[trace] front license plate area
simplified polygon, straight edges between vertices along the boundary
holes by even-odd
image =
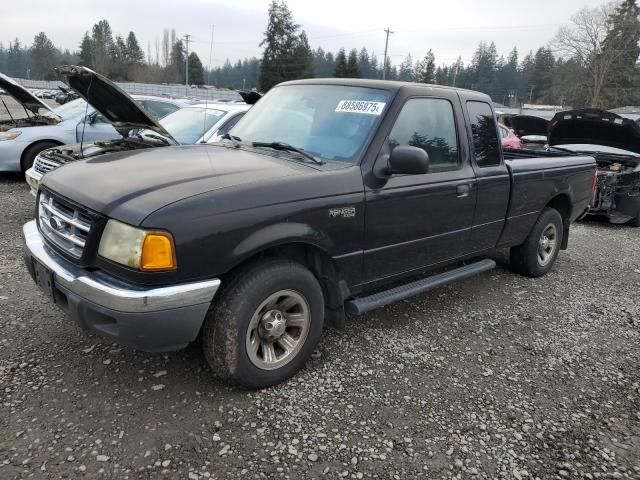
[[[36,260],[34,258],[33,263],[33,268],[36,282],[43,292],[55,302],[54,287],[53,273],[47,268]]]

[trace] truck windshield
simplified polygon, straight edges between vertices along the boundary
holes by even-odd
[[[352,163],[356,163],[364,146],[382,117],[389,100],[389,92],[384,90],[334,85],[289,85],[274,88],[252,108],[247,113],[229,133],[247,143],[258,142],[262,143],[275,142],[285,143],[302,149],[317,158]]]

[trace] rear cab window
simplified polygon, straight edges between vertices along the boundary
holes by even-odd
[[[493,167],[501,165],[502,159],[498,134],[498,127],[490,105],[488,103],[479,101],[467,101],[466,106],[471,126],[473,142],[473,148],[476,164],[480,167]]]

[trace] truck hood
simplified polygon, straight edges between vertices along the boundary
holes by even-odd
[[[108,120],[122,136],[127,136],[130,130],[137,129],[148,129],[175,141],[171,135],[142,108],[134,99],[115,84],[105,77],[85,67],[72,65],[66,65],[55,68],[63,82],[76,92]]]
[[[316,171],[312,167],[245,150],[215,145],[201,145],[169,147],[108,154],[88,159],[72,162],[46,174],[41,181],[43,187],[91,210],[133,225],[140,225],[148,215],[165,206],[189,197],[217,190],[255,182],[276,181],[282,178]]]
[[[608,146],[640,154],[640,126],[634,121],[604,110],[596,109],[582,109],[570,111],[560,112],[554,116],[549,125],[548,142],[550,146],[574,144],[584,144]]]
[[[512,128],[518,137],[529,136],[546,136],[549,123],[549,120],[539,117],[528,115],[506,115],[502,117],[503,123],[510,128]]]
[[[8,76],[0,73],[0,89],[4,90],[14,99],[35,115],[39,115],[40,110],[45,110],[58,117],[52,109],[45,103],[34,95],[28,90],[20,85]]]

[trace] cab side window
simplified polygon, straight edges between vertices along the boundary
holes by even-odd
[[[498,127],[495,120],[492,109],[488,103],[477,101],[468,101],[466,105],[471,124],[473,142],[476,164],[480,167],[500,166],[501,162],[501,156],[498,137]],[[504,136],[508,135],[507,131]]]
[[[438,170],[458,169],[460,164],[459,158],[456,127],[453,106],[449,101],[443,99],[429,98],[409,99],[403,107],[396,121],[388,138],[389,151],[401,145],[418,147],[426,151],[429,156],[429,171]]]

